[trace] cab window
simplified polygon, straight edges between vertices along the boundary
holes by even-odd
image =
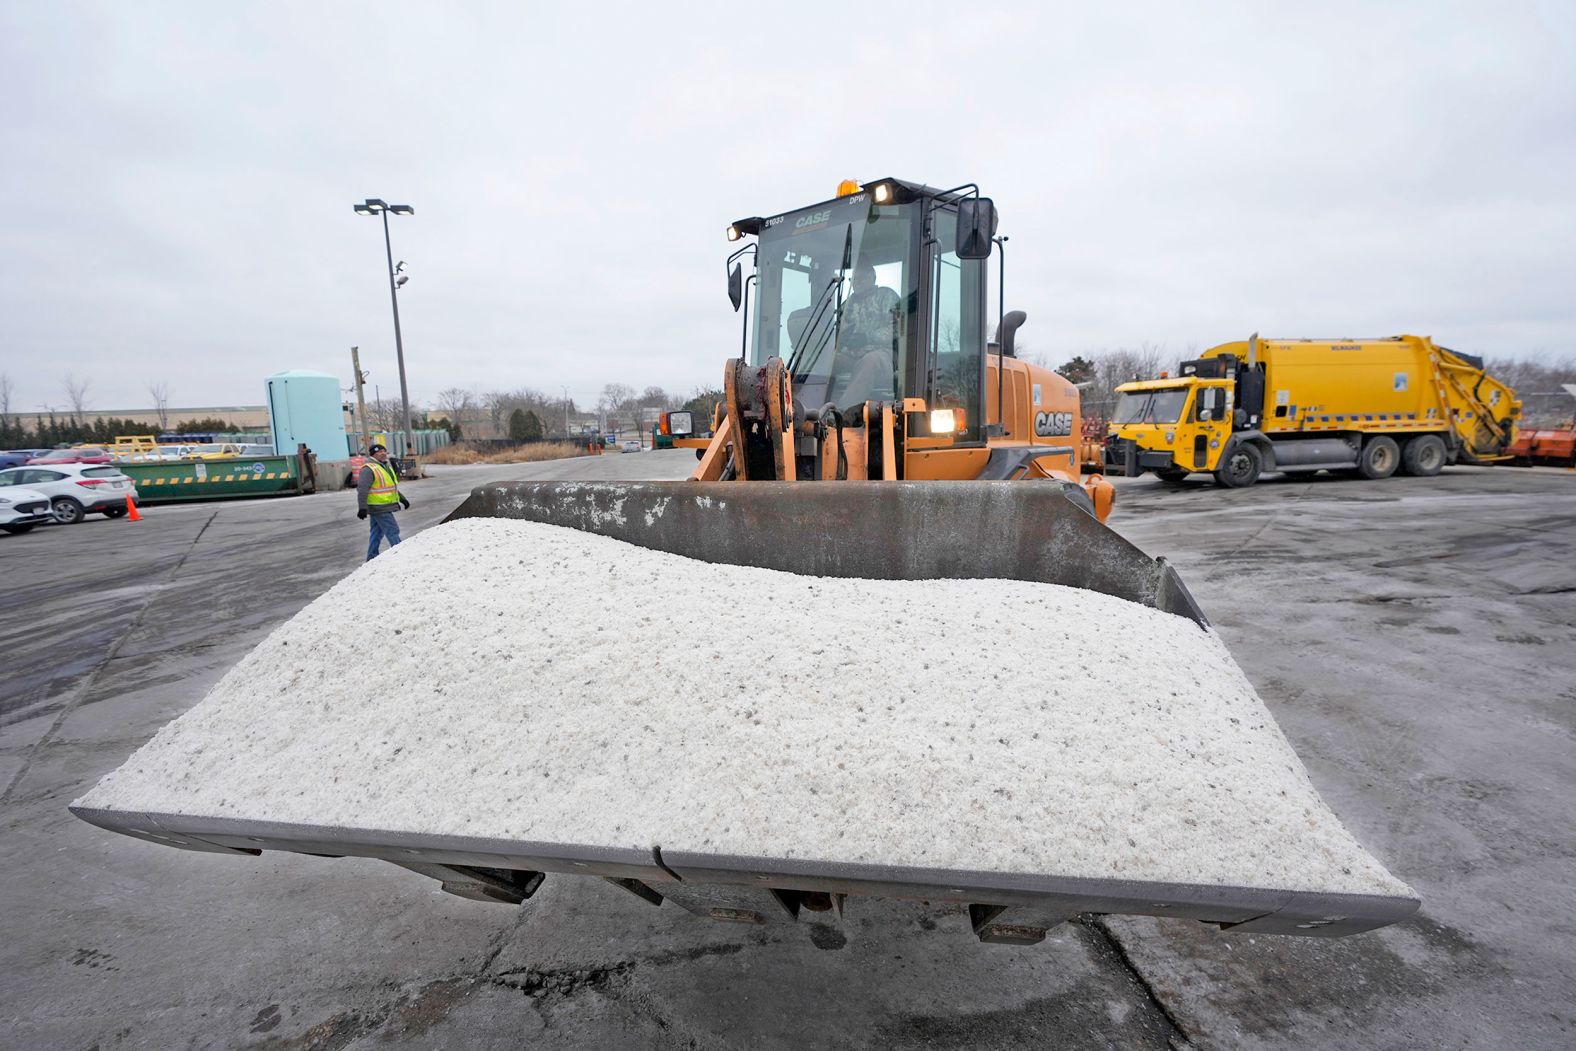
[[[1195,400],[1194,420],[1200,422],[1219,422],[1224,416],[1226,403],[1226,389],[1218,388],[1200,388]]]

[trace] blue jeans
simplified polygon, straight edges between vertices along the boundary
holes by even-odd
[[[390,547],[399,544],[401,539],[395,512],[374,513],[369,513],[370,538],[367,555],[368,562],[379,554],[380,541],[386,537]]]

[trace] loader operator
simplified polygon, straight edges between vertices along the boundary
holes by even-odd
[[[363,464],[358,480],[358,518],[369,521],[370,535],[367,557],[368,561],[378,556],[382,539],[387,538],[390,547],[397,545],[401,539],[396,514],[401,507],[409,510],[411,502],[399,492],[396,472],[389,462],[388,451],[384,445],[375,442],[370,448],[371,458]]]
[[[838,404],[846,406],[867,400],[892,397],[895,352],[901,319],[901,297],[894,290],[877,284],[874,267],[868,258],[862,256],[856,265],[852,280],[852,292],[842,306],[838,356],[833,368],[832,397]]]

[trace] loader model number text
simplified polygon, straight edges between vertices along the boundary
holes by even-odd
[[[1036,414],[1034,426],[1036,435],[1042,437],[1071,435],[1072,431],[1072,420],[1073,414],[1069,412],[1047,412],[1043,411]]]

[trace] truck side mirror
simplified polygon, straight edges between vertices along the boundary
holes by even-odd
[[[955,250],[958,258],[968,260],[984,260],[991,255],[998,218],[991,198],[963,198],[958,202],[957,231]]]
[[[728,283],[728,289],[729,297],[735,311],[739,311],[742,301],[743,284],[742,279],[742,270],[740,265],[735,264],[729,274]]]

